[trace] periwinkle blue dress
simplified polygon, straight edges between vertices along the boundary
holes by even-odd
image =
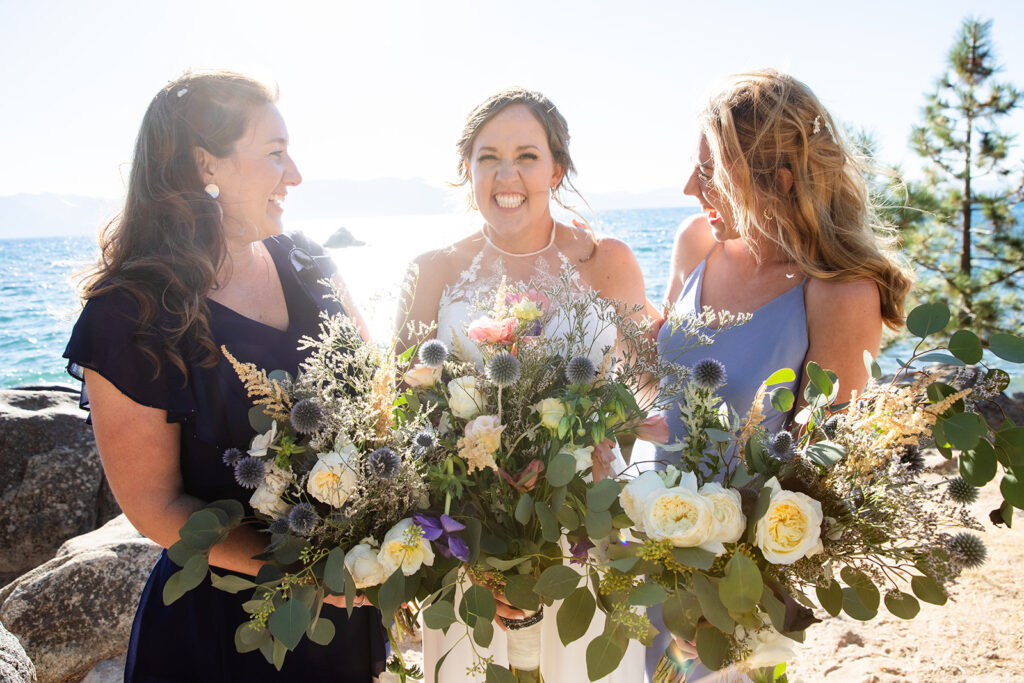
[[[333,641],[324,647],[305,639],[287,656],[280,673],[257,651],[240,655],[234,646],[234,630],[248,618],[240,605],[251,597],[248,590],[233,595],[212,587],[208,579],[168,607],[162,601],[163,585],[178,568],[163,551],[144,588],[133,625],[125,669],[126,682],[188,681],[192,683],[239,681],[346,681],[365,683],[383,670],[387,654],[387,636],[376,608],[358,608],[349,619],[345,610],[325,605],[322,612],[337,628]],[[167,422],[181,424],[180,463],[184,492],[205,501],[230,498],[241,501],[252,515],[248,502],[252,492],[235,483],[232,469],[222,463],[222,452],[231,446],[246,451],[254,434],[247,417],[251,402],[230,364],[222,357],[213,368],[200,365],[201,356],[185,348],[181,349],[189,373],[187,378],[165,358],[155,378],[152,364],[132,341],[138,306],[132,298],[123,292],[112,292],[88,301],[79,317],[64,355],[69,361],[69,373],[81,380],[83,367],[94,370],[137,403],[167,411]],[[275,263],[287,305],[290,326],[283,331],[265,325],[209,300],[211,334],[218,346],[223,345],[239,360],[269,370],[282,369],[294,374],[307,352],[297,351],[299,337],[318,334],[320,308],[341,312],[336,303],[323,301],[324,288],[316,282],[334,271],[321,248],[300,237],[274,236],[264,242]],[[153,328],[144,332],[140,343],[159,353],[158,337],[170,318],[163,311]],[[82,407],[88,409],[88,398],[83,384]]]
[[[762,382],[779,369],[792,368],[797,376],[794,382],[772,386],[786,386],[796,393],[800,385],[803,363],[808,347],[808,342],[804,296],[805,277],[802,282],[754,311],[752,320],[717,334],[712,345],[699,347],[686,351],[682,334],[673,338],[671,326],[664,325],[659,334],[659,352],[664,358],[690,367],[704,358],[714,358],[725,366],[727,384],[716,393],[742,417],[750,410],[755,394]],[[717,244],[685,279],[683,289],[675,305],[677,311],[687,316],[701,312],[701,291],[708,258]],[[661,619],[661,611],[659,606],[649,610],[648,615],[660,632],[653,646],[647,649],[646,668],[648,681],[653,674],[658,661],[672,639]],[[663,412],[668,424],[671,444],[686,434],[678,404],[674,404]],[[771,433],[780,430],[790,416],[775,410],[766,402],[762,426]],[[686,680],[698,680],[701,676],[713,673],[698,664]],[[674,461],[675,457],[670,453],[658,451],[658,460]]]

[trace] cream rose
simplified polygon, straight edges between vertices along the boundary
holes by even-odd
[[[552,430],[556,430],[561,419],[565,413],[565,408],[563,404],[559,399],[553,398],[545,398],[533,407],[539,412],[540,416],[541,424],[545,427]]]
[[[698,493],[695,476],[691,473],[683,473],[678,486],[649,494],[644,503],[643,523],[646,533],[655,540],[668,540],[676,547],[701,547],[713,552],[721,545],[713,540],[717,526],[712,502]]]
[[[336,452],[322,453],[318,455],[318,460],[310,472],[307,482],[307,491],[316,499],[327,504],[336,509],[340,508],[347,500],[351,494],[357,482],[357,477],[353,465],[359,455],[357,449],[349,443]]]
[[[566,444],[561,447],[560,453],[565,453],[573,456],[576,462],[576,471],[580,472],[592,466],[593,464],[593,458],[594,446],[575,446],[571,444]]]
[[[440,375],[440,369],[435,369],[423,364],[417,364],[405,373],[402,380],[410,387],[429,387],[434,385]]]
[[[500,424],[498,416],[488,415],[477,417],[467,423],[463,437],[457,442],[458,453],[467,463],[468,472],[486,468],[497,470],[494,454],[500,447],[502,433],[504,426]]]
[[[362,542],[349,550],[345,555],[344,564],[354,579],[356,588],[360,589],[380,584],[387,580],[387,575],[378,558],[378,551],[366,542]]]
[[[484,397],[477,385],[475,376],[465,376],[454,379],[448,383],[449,397],[449,408],[456,417],[467,420],[471,419],[479,415],[484,405]]]
[[[658,472],[650,470],[631,480],[625,485],[619,495],[619,501],[623,509],[634,523],[634,527],[639,531],[643,531],[644,507],[645,501],[649,495],[657,491],[664,491],[666,487]]]
[[[406,518],[396,524],[386,534],[377,557],[379,562],[383,569],[386,576],[390,576],[394,571],[400,567],[406,576],[412,575],[424,564],[432,566],[434,559],[434,554],[429,542],[423,537],[422,530],[416,526],[411,518]]]
[[[774,476],[766,484],[772,491],[768,510],[755,526],[755,543],[762,551],[766,559],[773,564],[791,564],[804,557],[813,555],[824,550],[820,538],[823,516],[821,503],[802,493],[783,490]]]
[[[251,497],[249,503],[254,509],[263,514],[273,517],[282,517],[287,514],[291,506],[280,498],[294,479],[293,473],[278,468],[272,461],[266,461],[266,475]]]
[[[698,492],[712,503],[713,511],[717,524],[717,529],[712,540],[722,543],[734,543],[741,538],[746,529],[746,518],[742,511],[742,498],[737,490],[723,487],[719,484],[714,482],[705,483]],[[723,546],[716,554],[725,551]]]

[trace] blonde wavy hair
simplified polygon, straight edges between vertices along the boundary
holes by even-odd
[[[757,244],[770,243],[811,277],[840,281],[871,280],[877,284],[881,299],[881,312],[885,324],[896,330],[904,321],[904,300],[913,283],[913,276],[895,252],[895,231],[882,220],[871,197],[865,177],[869,164],[843,136],[831,117],[807,85],[788,75],[768,69],[732,76],[701,113],[698,120],[714,160],[713,188],[730,204],[739,235],[758,257]],[[792,175],[792,186],[785,192],[785,171]]]

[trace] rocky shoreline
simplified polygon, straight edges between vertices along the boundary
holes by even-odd
[[[139,534],[121,514],[103,475],[92,432],[78,406],[78,393],[58,385],[0,390],[0,502],[0,681],[5,683],[112,682],[123,678],[123,659],[139,594],[160,549]],[[884,616],[864,626],[839,617],[818,626],[790,664],[791,680],[887,681],[1024,680],[1024,622],[1019,618],[1024,582],[1017,568],[1024,549],[1024,521],[1014,529],[988,527],[986,506],[999,498],[994,483],[985,488],[975,511],[988,530],[989,563],[965,574],[956,592],[955,604],[908,622]],[[994,424],[1006,418],[1024,425],[1024,393],[1001,397],[984,414]],[[929,463],[933,469],[956,467],[936,454]],[[415,661],[419,652],[418,639],[402,644]]]

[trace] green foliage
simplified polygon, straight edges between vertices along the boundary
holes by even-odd
[[[1012,210],[1021,202],[1022,177],[1010,153],[1014,137],[999,130],[998,124],[1021,105],[1019,90],[996,79],[998,71],[991,35],[991,22],[968,18],[962,23],[948,57],[948,66],[925,101],[922,123],[912,129],[911,146],[928,164],[924,182],[910,187],[907,204],[925,213],[896,215],[907,254],[919,273],[918,293],[923,300],[946,299],[954,308],[959,322],[987,336],[995,332],[1019,330],[1024,324],[1024,298],[1020,292],[1024,283],[1024,234]]]

